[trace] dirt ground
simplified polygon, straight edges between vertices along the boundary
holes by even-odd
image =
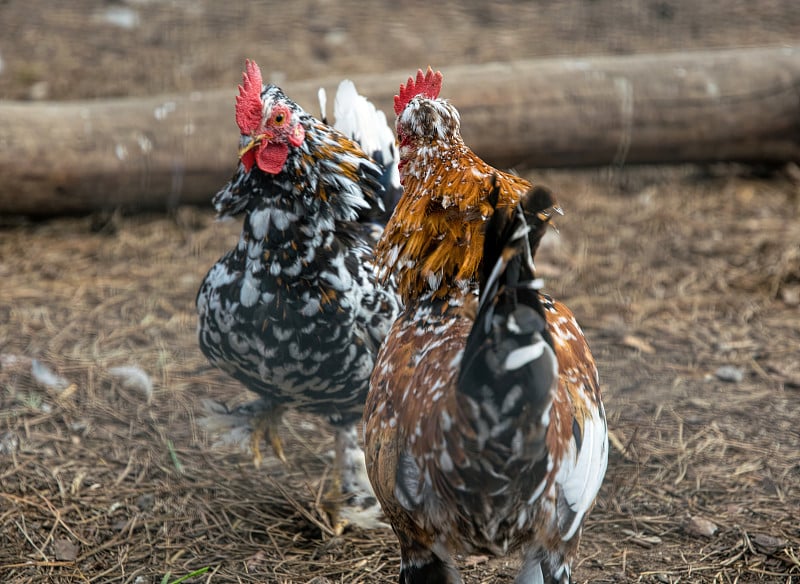
[[[250,398],[241,387],[207,366],[195,339],[194,297],[204,273],[238,238],[239,224],[215,222],[210,208],[180,207],[172,216],[107,214],[39,222],[3,216],[0,244],[0,581],[16,583],[65,582],[167,583],[206,568],[189,582],[396,582],[399,555],[390,530],[331,532],[318,505],[331,465],[332,436],[319,419],[290,414],[282,428],[290,464],[270,459],[256,472],[248,454],[231,447],[216,447],[197,422],[205,397],[235,403]],[[767,173],[735,165],[568,171],[521,169],[521,173],[555,189],[566,214],[539,253],[548,291],[573,309],[585,329],[601,370],[612,442],[607,478],[586,528],[576,582],[800,582],[800,172],[793,164]],[[277,78],[304,78],[336,70],[347,73],[558,54],[610,53],[796,42],[800,35],[800,4],[789,2],[752,3],[726,2],[695,7],[689,0],[611,3],[600,1],[461,3],[363,3],[307,0],[276,5],[233,2],[130,0],[60,3],[0,1],[4,31],[0,41],[0,98],[64,99],[146,94],[236,85],[245,56],[255,58]],[[463,560],[467,582],[511,582],[516,561],[474,557]]]

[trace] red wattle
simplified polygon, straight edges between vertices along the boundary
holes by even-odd
[[[257,166],[264,172],[271,174],[276,174],[281,171],[288,155],[288,144],[277,144],[266,142],[261,145],[257,150],[255,157]]]
[[[245,169],[245,170],[249,172],[253,166],[255,162],[255,152],[251,149],[244,153],[241,157],[241,162]]]

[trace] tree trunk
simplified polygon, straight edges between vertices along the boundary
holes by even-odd
[[[500,167],[554,167],[641,163],[709,162],[714,161],[776,162],[800,160],[800,46],[609,57],[547,59],[444,68],[443,96],[460,109],[464,139],[484,159]],[[235,168],[238,136],[233,109],[236,87],[223,90],[152,98],[54,103],[0,103],[0,213],[43,215],[74,213],[119,206],[164,209],[183,203],[207,203]],[[412,71],[353,77],[358,89],[393,119],[392,96]],[[332,99],[339,78],[286,83],[285,92],[309,111],[318,115],[317,88],[324,86]]]

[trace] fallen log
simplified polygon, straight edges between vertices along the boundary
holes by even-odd
[[[547,59],[444,68],[443,95],[461,110],[464,139],[480,155],[499,167],[552,167],[644,163],[708,162],[715,161],[776,162],[800,160],[800,46],[609,57]],[[238,136],[233,114],[235,87],[222,90],[146,98],[54,103],[0,103],[0,213],[43,215],[74,213],[117,206],[165,209],[184,203],[207,203],[235,167]],[[353,77],[360,92],[368,96],[392,118],[392,96],[411,71]],[[284,83],[285,91],[308,110],[318,114],[316,94],[321,85],[333,93],[339,78]]]

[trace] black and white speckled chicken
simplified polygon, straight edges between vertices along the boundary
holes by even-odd
[[[510,174],[495,170],[477,157],[461,140],[458,110],[438,97],[442,78],[430,70],[405,84],[395,99],[401,175],[404,191],[376,249],[380,263],[396,277],[404,306],[385,340],[375,364],[365,411],[365,451],[370,481],[401,546],[400,584],[454,584],[462,582],[452,556],[459,553],[523,554],[517,584],[568,584],[571,572],[583,526],[604,477],[607,461],[607,429],[595,363],[575,316],[563,305],[540,293],[532,259],[553,213],[560,211],[549,191]]]
[[[356,429],[361,416],[376,353],[400,305],[393,286],[377,285],[372,253],[387,213],[384,199],[392,206],[400,191],[394,137],[383,115],[357,93],[351,81],[340,84],[334,109],[340,131],[307,113],[274,85],[262,85],[261,74],[255,62],[248,61],[236,101],[236,120],[241,132],[240,164],[231,180],[212,199],[220,218],[244,214],[243,229],[237,246],[224,255],[208,272],[197,295],[199,345],[209,361],[259,396],[258,400],[226,414],[247,424],[256,467],[262,460],[259,444],[263,436],[269,439],[277,456],[285,461],[277,427],[286,408],[322,415],[334,426],[336,438],[333,499],[343,493],[353,508],[377,508],[366,475]],[[370,156],[347,134],[354,135],[371,149]]]

